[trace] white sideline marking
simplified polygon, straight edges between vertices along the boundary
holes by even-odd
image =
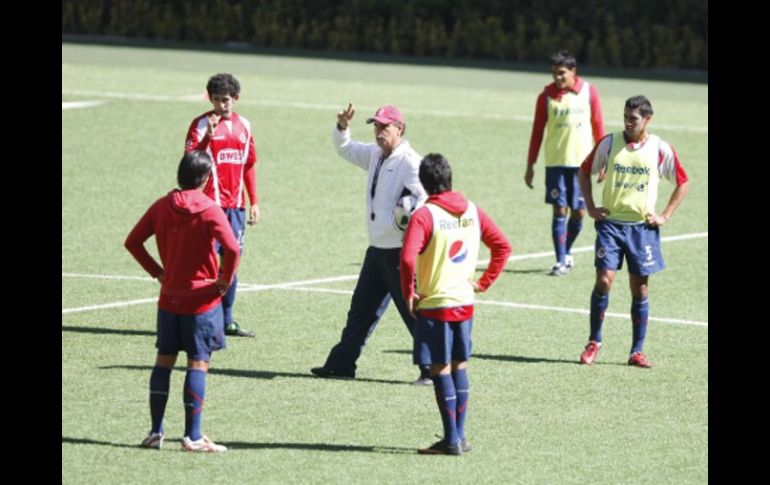
[[[278,289],[309,292],[315,292],[350,295],[354,291],[309,287],[305,285],[350,281],[358,279],[358,274],[332,277],[320,278],[265,285],[255,284],[239,283],[238,292],[251,292]],[[529,309],[585,314],[589,314],[589,310],[508,302],[501,302],[490,300],[477,300],[476,304],[483,304]],[[157,302],[157,297],[144,299],[81,307],[62,309],[62,314],[74,313],[100,309],[121,307],[139,304]],[[62,273],[62,277],[70,277],[100,279],[128,280],[157,281],[149,277],[114,275],[93,275],[77,273]],[[708,322],[658,317],[650,317],[651,321],[656,321],[708,327]],[[660,240],[668,242],[708,237],[708,232],[701,232],[664,237]],[[516,261],[554,256],[552,251],[510,256],[508,261]],[[585,246],[577,248],[573,248],[571,252],[576,253],[593,251],[594,246]],[[628,315],[616,313],[607,313],[604,315],[619,318],[628,318]],[[488,264],[490,260],[481,260],[478,265]]]
[[[89,306],[65,309],[62,309],[62,314],[74,313],[87,311],[101,309],[123,307],[133,305],[149,303],[156,303],[158,299],[155,297],[153,298],[149,298],[110,303],[109,304],[93,305]]]
[[[201,94],[187,95],[156,95],[69,89],[62,89],[62,94],[73,95],[92,96],[141,101],[194,102],[206,101],[205,95]],[[510,120],[530,123],[534,120],[532,116],[518,115],[506,115],[490,113],[465,112],[411,108],[410,113],[439,117],[462,117],[501,120]],[[239,105],[247,105],[296,108],[320,111],[335,111],[339,109],[339,105],[271,100],[254,100],[245,99],[237,101]],[[667,125],[655,123],[653,129],[656,127],[667,130],[693,132],[708,134],[708,126]],[[368,106],[362,105],[356,107],[367,112],[376,110],[379,106]],[[623,126],[622,122],[605,121],[605,125],[619,127]]]
[[[507,302],[503,302],[491,300],[480,300],[476,299],[475,304],[500,306],[525,309],[551,311],[589,315],[590,310],[572,308]],[[650,316],[648,320],[653,321],[708,327],[708,322],[660,317],[654,317]],[[283,288],[288,290],[352,295],[354,291],[348,290],[340,290],[323,288],[307,287],[292,287],[290,288]],[[628,320],[630,315],[618,313],[607,312],[604,317],[611,317]]]
[[[62,102],[62,110],[72,109],[85,108],[98,106],[106,103],[102,100],[98,100],[96,101],[88,101],[66,102]]]
[[[254,291],[292,287],[321,283],[348,281],[357,279],[358,274],[324,278],[297,281],[268,285],[241,283],[239,281],[239,289]],[[68,277],[99,279],[129,280],[146,281],[157,281],[151,277],[139,276],[113,275],[99,275],[65,272],[61,276]],[[509,257],[507,261],[511,262],[552,256],[554,251],[545,251],[543,252],[531,253],[520,255],[514,255]],[[708,237],[708,232],[695,233],[664,237],[660,238],[663,242],[667,242]],[[572,248],[572,253],[593,252],[594,246],[581,246],[583,247]],[[488,264],[489,260],[478,260],[477,265],[482,266]]]
[[[315,279],[268,285],[250,284],[239,285],[237,292],[246,292],[261,291],[275,289],[290,289],[294,287],[309,284],[328,283],[333,282],[348,281],[357,279],[358,275],[343,276]],[[110,308],[122,307],[140,304],[157,302],[157,297],[138,300],[134,300],[97,305],[62,309],[62,314],[76,313],[86,311]],[[155,279],[147,277],[125,276],[91,275],[72,273],[62,273],[62,276],[86,278],[128,280],[139,280],[156,281]],[[330,293],[335,290],[329,290]]]
[[[70,273],[62,273],[62,277],[74,277],[81,278],[102,279],[125,280],[150,281],[158,281],[155,279],[150,277],[140,276],[109,275],[94,275],[90,274]]]
[[[668,242],[708,237],[708,232],[701,232],[699,233],[693,233],[674,236],[661,237],[661,242]],[[520,255],[514,255],[509,257],[507,261],[511,262],[544,257],[554,256],[553,251],[544,251],[546,252],[531,253]],[[571,253],[593,252],[595,246],[581,246],[583,247],[572,248]],[[484,260],[480,260],[476,263],[479,266],[487,265],[490,261],[488,258]]]
[[[590,314],[590,310],[563,307],[505,302],[490,300],[476,300],[475,304],[482,304],[526,309],[552,311],[571,313],[576,313],[586,315]],[[649,321],[655,321],[708,327],[708,322],[660,317],[649,316]],[[604,317],[612,317],[624,319],[629,319],[629,314],[606,312]]]

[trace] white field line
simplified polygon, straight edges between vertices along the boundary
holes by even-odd
[[[123,307],[140,304],[153,303],[157,303],[157,297],[152,298],[148,298],[136,300],[122,301],[112,303],[72,308],[62,309],[62,314],[75,313],[102,309]]]
[[[546,257],[554,257],[554,251],[544,251],[546,252],[531,253],[520,255],[513,255],[508,258],[509,262]],[[708,237],[708,232],[701,232],[699,233],[693,233],[674,236],[661,237],[661,242],[669,242]],[[583,247],[572,248],[571,253],[593,252],[595,246],[581,246]],[[477,261],[477,266],[486,266],[491,261],[488,259]]]
[[[476,304],[501,306],[514,308],[549,311],[569,313],[575,313],[585,315],[590,315],[589,310],[572,308],[518,303],[508,302],[503,302],[491,300],[475,300]],[[688,320],[650,316],[648,320],[652,321],[708,327],[708,322],[692,320]],[[629,314],[606,312],[604,317],[612,317],[629,320]]]
[[[319,278],[268,285],[240,283],[237,291],[241,293],[271,290],[288,290],[308,292],[317,292],[348,295],[352,294],[352,290],[341,290],[325,288],[309,287],[307,285],[326,283],[331,283],[357,280],[358,274]],[[501,302],[490,300],[477,300],[476,304],[504,306],[508,307],[574,313],[587,315],[589,310],[506,302]],[[110,303],[106,304],[62,309],[62,314],[74,313],[102,309],[122,307],[140,304],[157,302],[157,298],[147,298],[145,299]],[[62,277],[69,277],[99,279],[128,280],[156,281],[149,277],[110,275],[93,275],[77,273],[62,273]],[[708,327],[708,322],[657,317],[650,317],[650,320],[671,323],[701,326]],[[664,237],[660,240],[669,242],[708,237],[708,232],[702,232]],[[521,255],[511,256],[508,261],[515,261],[553,256],[552,251],[548,251]],[[593,246],[584,246],[579,248],[573,248],[572,253],[593,251]],[[628,315],[613,313],[606,313],[606,316],[628,319]],[[479,266],[488,264],[489,260],[478,261]]]
[[[575,313],[589,316],[589,310],[571,308],[497,301],[491,300],[476,300],[474,304],[483,305],[493,305],[514,308],[560,312],[567,313]],[[130,306],[140,304],[153,303],[157,302],[157,297],[117,302],[106,304],[66,309],[62,309],[62,314],[68,314],[96,310]],[[261,288],[248,288],[243,291],[258,291],[264,289],[275,289],[295,291],[326,293],[344,295],[352,295],[354,291],[312,287],[285,285],[265,285]],[[648,320],[661,322],[708,327],[708,322],[651,316]],[[609,312],[604,316],[622,319],[628,319],[629,315]]]
[[[237,291],[239,293],[277,289],[291,289],[292,287],[311,284],[330,283],[345,281],[356,280],[359,275],[347,275],[334,277],[314,279],[267,285],[251,284],[239,284]],[[129,306],[133,305],[157,302],[157,297],[134,300],[97,305],[93,305],[62,309],[62,314],[75,313],[96,310]],[[62,273],[63,277],[70,277],[96,279],[129,280],[156,281],[155,279],[148,277],[126,276],[94,275],[90,275],[75,273]]]
[[[158,95],[71,89],[62,89],[62,94],[142,101],[179,102],[207,102],[205,94],[183,95]],[[464,112],[460,111],[433,110],[414,108],[409,108],[409,113],[419,114],[437,117],[463,117],[477,119],[510,120],[529,123],[533,122],[533,117],[525,115],[507,115],[492,113]],[[313,110],[318,111],[337,111],[341,106],[331,104],[311,103],[271,100],[255,100],[243,99],[238,101],[239,105],[282,107]],[[708,126],[669,125],[655,123],[653,129],[656,127],[668,130],[703,133],[708,134]],[[366,112],[377,110],[377,106],[364,106],[357,106],[358,110]],[[605,121],[605,126],[622,127],[623,123],[614,121]]]
[[[257,291],[300,286],[323,283],[347,281],[357,279],[358,274],[332,277],[313,279],[266,285],[261,284],[239,283],[239,289],[241,288],[245,291]],[[92,279],[132,280],[143,281],[157,281],[151,277],[141,276],[111,275],[101,275],[63,272],[61,277],[70,277]],[[669,242],[708,237],[708,232],[701,232],[672,236],[662,237],[660,241]],[[520,255],[514,255],[509,257],[507,261],[511,262],[552,256],[554,251],[545,251],[543,252],[531,253]],[[580,253],[593,251],[594,246],[581,246],[583,247],[572,248],[572,253]],[[488,259],[478,261],[477,266],[483,266],[489,263]]]
[[[94,101],[88,101],[66,102],[62,102],[62,110],[84,108],[93,107],[105,104],[105,101],[101,100]]]
[[[481,305],[488,305],[501,306],[513,308],[549,311],[571,313],[586,315],[590,314],[589,310],[572,308],[518,303],[489,300],[481,300],[477,299],[474,304]],[[354,291],[348,290],[341,290],[313,287],[291,287],[283,289],[298,291],[328,293],[346,295],[352,295]],[[651,316],[648,320],[669,323],[681,324],[708,327],[708,322],[660,317],[655,317]],[[607,312],[604,316],[628,320],[630,315],[618,313]]]
[[[62,277],[88,278],[93,279],[100,279],[123,280],[152,281],[157,281],[156,279],[146,276],[135,276],[113,275],[95,275],[91,274],[71,273],[63,272]]]

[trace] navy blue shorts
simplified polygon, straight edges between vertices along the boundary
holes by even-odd
[[[245,224],[245,208],[222,208],[227,218],[234,235],[238,243],[241,254],[243,250],[243,240]],[[221,246],[217,240],[216,245],[216,249],[220,256],[223,254]]]
[[[585,209],[586,205],[579,184],[578,167],[546,167],[546,191],[545,202],[560,207],[568,207],[573,210]]]
[[[222,305],[220,304],[205,313],[186,315],[172,313],[159,308],[157,315],[157,333],[156,346],[160,355],[177,355],[180,350],[185,350],[188,359],[196,360],[209,361],[211,354],[215,351],[226,348],[226,340],[224,332],[224,319]]]
[[[653,228],[644,223],[636,224],[623,224],[605,220],[595,222],[596,233],[595,254],[595,268],[602,270],[609,270],[616,271],[622,268],[623,256],[627,259],[629,272],[635,275],[644,276],[663,270],[665,265],[660,248],[660,241],[659,228]]]
[[[413,358],[414,364],[424,366],[432,364],[448,364],[452,361],[466,361],[470,359],[472,348],[472,341],[471,334],[473,323],[473,318],[459,322],[449,322],[427,318],[418,314],[414,332],[414,339]]]

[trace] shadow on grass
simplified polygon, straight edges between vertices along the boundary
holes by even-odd
[[[281,377],[298,378],[323,379],[309,373],[308,374],[274,371],[248,370],[215,368],[209,368],[209,374],[256,379],[263,379],[270,380]],[[353,379],[325,379],[331,381],[337,381],[354,383],[358,382],[399,385],[411,385],[410,381],[402,381],[379,379],[359,378]],[[116,369],[139,370],[150,372],[154,366],[148,365],[112,365],[108,366],[102,366],[98,369]],[[184,372],[187,368],[180,366],[176,366],[174,370]]]
[[[579,365],[578,359],[569,360],[561,359],[555,359],[539,357],[531,357],[511,355],[480,354],[479,354],[473,354],[472,358],[484,360],[492,360],[508,362],[531,363],[562,363]]]
[[[526,270],[510,269],[504,269],[503,271],[504,273],[525,274],[536,274],[549,275],[550,269],[530,269]]]
[[[317,443],[282,443],[238,442],[221,442],[234,450],[243,449],[279,449],[302,450],[317,451],[340,452],[363,452],[374,453],[397,454],[416,454],[416,448],[391,447],[383,446],[370,446],[348,445]]]
[[[136,444],[116,443],[104,441],[95,440],[83,438],[74,438],[62,436],[62,443],[73,444],[85,444],[92,445],[109,446],[123,448],[142,448],[138,443]]]
[[[571,360],[559,359],[554,359],[538,357],[530,357],[511,355],[479,354],[473,353],[470,359],[490,360],[494,360],[508,362],[533,363],[556,363],[579,364],[578,359]],[[412,350],[384,350],[383,353],[404,354],[412,354]]]
[[[143,330],[121,329],[90,327],[84,327],[68,326],[62,325],[62,331],[78,333],[105,334],[127,335],[148,336],[155,336],[156,334],[155,330]]]
[[[243,449],[280,449],[337,452],[360,452],[394,454],[415,454],[417,449],[397,447],[345,445],[320,443],[283,443],[257,442],[219,441],[219,443],[228,447],[231,451],[235,451]],[[75,438],[62,436],[62,444],[78,444],[107,446],[123,448],[129,448],[144,449],[138,444],[133,444],[119,443],[82,438]],[[168,441],[166,447],[170,447]],[[181,451],[181,445],[177,449]]]

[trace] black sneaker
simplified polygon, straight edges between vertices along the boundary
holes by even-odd
[[[225,326],[225,334],[229,336],[254,337],[255,337],[255,333],[251,331],[241,328],[237,322],[233,321]]]
[[[455,446],[448,445],[444,439],[443,439],[426,448],[418,449],[418,454],[441,455],[446,455],[461,456],[463,452],[460,441],[457,442]]]
[[[325,378],[332,378],[349,380],[351,379],[355,379],[355,376],[351,374],[344,374],[334,370],[323,367],[316,367],[311,369],[311,373],[312,373],[318,377]]]

